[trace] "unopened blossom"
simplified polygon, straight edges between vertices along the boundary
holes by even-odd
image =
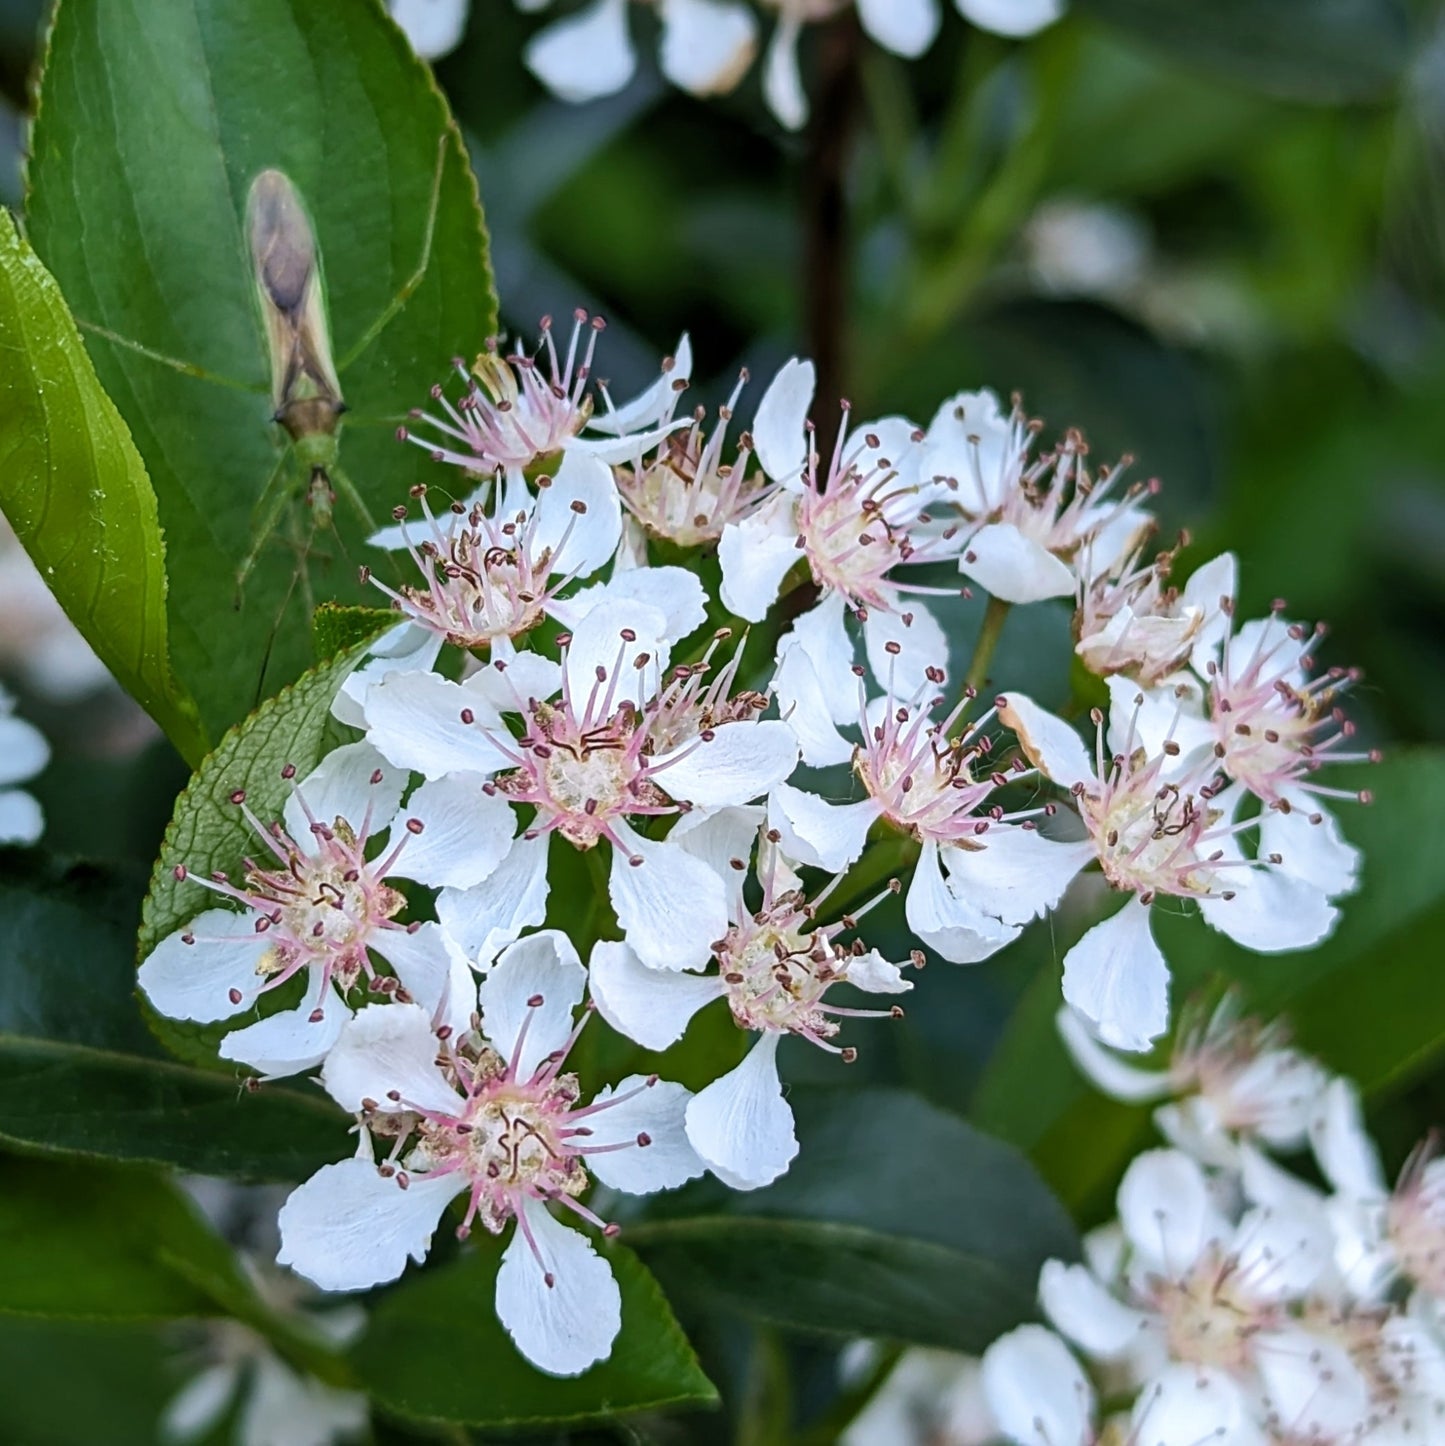
[[[1092,578],[1086,567],[1080,572],[1078,601],[1074,624],[1075,652],[1091,672],[1104,676],[1121,673],[1148,688],[1157,685],[1192,662],[1202,672],[1228,631],[1236,586],[1236,563],[1227,552],[1196,569],[1181,591],[1167,585],[1172,558],[1168,553],[1145,565],[1133,554]]]
[[[1017,404],[1005,415],[991,390],[959,394],[942,405],[924,435],[917,469],[935,490],[932,508],[942,518],[955,511],[962,520],[955,549],[961,573],[1005,603],[1021,604],[1074,595],[1080,585],[1130,555],[1153,527],[1153,518],[1139,502],[1155,490],[1155,483],[1119,489],[1123,467],[1088,469],[1086,443],[1073,432],[1053,449],[1035,457],[1033,447],[1040,425],[1027,419]]]
[[[845,628],[845,610],[860,618],[868,658],[877,678],[909,692],[923,682],[926,666],[947,659],[944,631],[919,599],[928,593],[950,594],[957,590],[901,580],[895,570],[954,558],[957,551],[952,529],[922,535],[930,520],[925,508],[932,491],[917,480],[917,431],[904,418],[890,418],[842,432],[826,467],[812,446],[807,414],[816,387],[813,363],[794,359],[780,370],[760,402],[752,432],[757,459],[780,489],[760,508],[723,531],[719,549],[722,599],[731,611],[748,621],[760,621],[776,603],[785,577],[801,563],[818,591],[818,602],[798,619],[780,647],[779,661],[793,644],[805,650],[824,696],[848,717],[855,690],[851,675],[854,646]],[[901,659],[886,651],[905,634],[912,644]]]
[[[1318,1211],[1263,1207],[1246,1210],[1236,1221],[1222,1210],[1201,1166],[1183,1152],[1153,1149],[1137,1157],[1126,1172],[1117,1197],[1125,1250],[1115,1278],[1103,1279],[1088,1266],[1049,1262],[1039,1277],[1043,1308],[1055,1327],[1092,1359],[1108,1364],[1138,1388],[1142,1407],[1185,1366],[1209,1380],[1227,1415],[1251,1420],[1257,1396],[1287,1407],[1292,1418],[1313,1402],[1322,1426],[1343,1399],[1364,1411],[1369,1390],[1342,1347],[1308,1332],[1298,1320],[1299,1309],[1332,1265],[1330,1231]]]
[[[231,1018],[298,974],[306,981],[301,1004],[224,1035],[219,1054],[276,1077],[318,1065],[335,1043],[352,1011],[346,999],[358,987],[416,1002],[439,1021],[467,1018],[471,976],[465,960],[437,923],[397,923],[407,898],[389,881],[432,871],[429,860],[447,841],[425,837],[423,825],[400,806],[407,778],[364,741],[336,749],[293,790],[280,823],[264,824],[251,812],[241,791],[231,797],[255,829],[261,856],[245,860],[242,882],[200,876],[178,866],[176,878],[220,895],[229,905],[206,910],[160,942],[139,968],[139,985],[152,1005],[165,1015],[206,1023]],[[384,853],[369,859],[371,842],[389,833]],[[377,957],[391,972],[379,971]]]
[[[1159,898],[1193,899],[1208,924],[1255,952],[1270,953],[1307,947],[1328,936],[1338,915],[1325,894],[1308,881],[1284,871],[1270,854],[1246,859],[1237,840],[1257,822],[1235,822],[1238,797],[1229,795],[1208,749],[1185,753],[1168,733],[1151,750],[1136,725],[1141,702],[1112,709],[1107,755],[1103,715],[1096,712],[1096,757],[1091,761],[1078,734],[1020,693],[999,699],[999,717],[1016,732],[1023,751],[1043,774],[1072,793],[1087,835],[1081,843],[1061,846],[1078,851],[1079,863],[1095,859],[1111,889],[1126,896],[1125,905],[1086,933],[1064,958],[1063,995],[1105,1044],[1134,1051],[1146,1050],[1168,1025],[1168,966],[1150,931],[1150,906]]]
[[[1210,1012],[1185,1013],[1165,1068],[1151,1071],[1120,1059],[1096,1040],[1070,1007],[1063,1007],[1056,1018],[1057,1027],[1076,1064],[1099,1090],[1127,1103],[1170,1100],[1154,1112],[1155,1123],[1171,1143],[1206,1164],[1233,1167],[1239,1163],[1238,1143],[1253,1140],[1273,1151],[1291,1151],[1304,1145],[1330,1076],[1318,1062],[1289,1044],[1287,1030],[1280,1020],[1267,1023],[1241,1015],[1238,996],[1230,994]]]
[[[857,802],[835,803],[786,783],[772,790],[769,814],[786,854],[798,863],[840,872],[862,856],[871,829],[881,823],[917,841],[921,848],[904,903],[911,931],[953,963],[974,963],[988,957],[1017,937],[1025,925],[1054,907],[1087,858],[1084,850],[1047,839],[1035,827],[1053,805],[1007,811],[994,797],[1002,787],[1034,776],[1022,763],[1003,771],[991,761],[993,740],[985,728],[994,716],[991,709],[966,725],[961,721],[974,700],[969,692],[943,717],[936,717],[936,698],[920,694],[905,703],[890,695],[860,710],[863,742],[853,753],[853,770],[865,793]]]
[[[609,1354],[620,1326],[620,1294],[607,1261],[550,1207],[614,1234],[582,1200],[592,1176],[615,1189],[644,1194],[681,1184],[702,1171],[682,1126],[689,1092],[651,1076],[632,1076],[583,1105],[580,1082],[564,1065],[587,1016],[573,1025],[587,977],[566,935],[549,930],[511,944],[481,982],[479,1031],[435,1033],[427,1013],[416,1006],[369,1007],[348,1024],[322,1071],[322,1083],[337,1102],[358,1116],[363,1129],[361,1154],[323,1168],[290,1196],[280,1215],[280,1261],[326,1290],[360,1290],[395,1279],[411,1259],[422,1263],[448,1203],[460,1196],[467,1202],[459,1237],[478,1227],[499,1235],[517,1222],[497,1273],[496,1314],[526,1359],[550,1375],[575,1375]],[[370,1156],[370,1144],[389,1142],[389,1151],[379,1166]]]
[[[758,1036],[742,1063],[703,1088],[686,1107],[687,1138],[710,1169],[733,1188],[751,1189],[770,1183],[785,1171],[798,1150],[791,1108],[784,1097],[777,1065],[777,1048],[784,1035],[794,1035],[849,1062],[857,1056],[855,1048],[834,1043],[842,1024],[852,1017],[899,1017],[902,1009],[868,1010],[841,1005],[827,997],[836,985],[847,984],[867,993],[899,993],[913,988],[898,967],[858,941],[846,945],[841,939],[877,899],[830,923],[818,924],[817,913],[842,879],[834,880],[810,902],[795,875],[769,847],[759,869],[762,896],[755,910],[744,903],[743,886],[757,823],[757,809],[731,809],[676,831],[680,843],[729,878],[729,924],[713,947],[714,964],[706,973],[664,972],[649,968],[626,943],[598,942],[590,960],[591,990],[598,1009],[613,1027],[651,1050],[663,1050],[680,1038],[694,1014],[717,998],[725,1000],[736,1027]]]
[[[789,775],[797,760],[797,744],[785,723],[757,718],[766,700],[751,692],[725,699],[710,691],[707,663],[669,671],[668,616],[648,603],[605,595],[579,619],[558,663],[532,652],[492,663],[459,685],[427,672],[390,673],[366,695],[370,741],[396,765],[423,773],[429,781],[410,800],[410,810],[451,844],[421,881],[464,891],[484,885],[512,851],[553,834],[583,852],[606,842],[611,852],[609,893],[624,935],[642,960],[658,968],[688,968],[703,964],[728,925],[724,885],[714,872],[670,838],[655,839],[638,832],[638,825],[698,808],[715,809],[749,802]],[[528,821],[518,839],[514,806],[526,808]],[[530,856],[545,875],[546,849]]]
[[[0,845],[29,845],[38,842],[44,828],[44,818],[39,804],[32,795],[14,785],[30,780],[42,771],[50,761],[50,747],[44,735],[31,723],[15,715],[15,698],[0,686]]]
[[[459,648],[511,651],[511,643],[557,612],[559,596],[571,584],[594,573],[614,555],[621,532],[621,509],[608,467],[597,459],[575,450],[564,453],[556,477],[539,477],[535,504],[516,512],[504,512],[500,494],[492,499],[490,514],[483,502],[453,504],[439,518],[433,514],[425,489],[416,489],[424,521],[408,525],[405,508],[397,508],[397,520],[405,546],[423,581],[394,588],[367,574],[408,620]]]

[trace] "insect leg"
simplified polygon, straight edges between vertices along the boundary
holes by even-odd
[[[448,133],[445,129],[438,139],[438,151],[420,257],[416,268],[404,282],[387,305],[352,347],[338,362],[337,371],[342,372],[363,353],[400,311],[423,281],[430,264],[441,184],[445,167]]]
[[[287,487],[277,484],[284,482],[284,472],[290,454],[289,450],[283,451],[263,488],[252,515],[251,545],[237,572],[235,607],[240,608],[246,582],[259,559],[262,549],[275,531],[283,509],[288,501]]]
[[[102,326],[77,318],[77,326],[84,332],[101,338],[117,346],[134,352],[156,363],[197,379],[252,394],[263,394],[265,389],[262,385],[243,382],[210,371],[155,350]]]
[[[338,466],[334,466],[329,473],[331,481],[338,495],[346,499],[371,534],[378,530],[378,525],[356,486],[345,472]]]

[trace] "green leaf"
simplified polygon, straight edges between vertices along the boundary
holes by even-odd
[[[1409,58],[1409,15],[1403,0],[1211,0],[1205,5],[1192,0],[1079,0],[1079,8],[1124,29],[1186,66],[1207,70],[1241,85],[1274,96],[1323,104],[1378,99],[1390,93],[1400,80]]]
[[[557,1379],[541,1375],[522,1358],[494,1314],[493,1303],[501,1242],[482,1239],[455,1262],[417,1275],[386,1294],[374,1310],[368,1332],[353,1352],[359,1369],[384,1360],[386,1371],[367,1370],[373,1396],[386,1410],[413,1419],[448,1421],[497,1428],[584,1421],[655,1408],[714,1404],[718,1398],[652,1276],[630,1251],[615,1245],[606,1251],[622,1294],[622,1327],[610,1357],[576,1378]]]
[[[1393,755],[1380,765],[1334,770],[1327,781],[1342,788],[1370,788],[1373,805],[1333,804],[1347,834],[1363,852],[1362,887],[1358,895],[1340,900],[1341,920],[1335,933],[1317,949],[1267,958],[1241,948],[1195,919],[1158,913],[1155,932],[1172,970],[1174,1009],[1193,990],[1220,976],[1238,985],[1253,1012],[1289,1019],[1297,1043],[1371,1090],[1405,1083],[1445,1050],[1445,985],[1438,966],[1438,933],[1445,924],[1445,878],[1428,846],[1445,803],[1445,750],[1421,748]],[[1052,1022],[1060,1004],[1057,972],[1050,967],[1035,980],[989,1066],[971,1110],[978,1123],[1025,1148],[1067,1202],[1086,1217],[1102,1208],[1128,1158],[1149,1137],[1149,1114],[1099,1095],[1073,1066]]]
[[[305,596],[374,602],[355,577],[370,528],[338,494],[334,531],[323,530],[303,499],[310,476],[270,422],[269,363],[243,225],[248,190],[261,169],[279,166],[297,186],[312,219],[323,266],[332,343],[348,410],[340,437],[340,463],[375,518],[383,520],[420,480],[439,481],[435,467],[419,448],[397,443],[395,425],[446,373],[454,355],[474,355],[496,328],[496,311],[475,184],[458,133],[428,70],[375,0],[60,0],[50,33],[29,168],[31,236],[76,313],[101,379],[121,410],[150,471],[167,537],[173,666],[197,699],[213,739],[312,660]],[[294,499],[278,539],[264,547],[238,601],[237,574],[249,551],[261,494],[278,466]],[[367,336],[397,302],[398,308],[368,346]]]
[[[215,896],[191,878],[177,879],[176,870],[182,866],[190,875],[204,877],[220,872],[240,877],[243,858],[254,851],[259,840],[235,799],[243,795],[247,809],[265,825],[281,817],[295,780],[304,779],[331,747],[337,727],[329,711],[338,688],[354,665],[360,650],[355,648],[308,672],[231,730],[202,765],[177,801],[145,899],[138,948],[142,961],[167,936],[216,902]],[[233,1069],[216,1056],[219,1037],[246,1022],[244,1016],[210,1025],[172,1020],[148,1010],[150,1027],[174,1054],[205,1067]],[[262,1014],[298,1003],[283,987],[261,995]]]
[[[787,1174],[770,1188],[729,1193],[707,1183],[683,1190],[648,1218],[626,1228],[625,1235],[672,1292],[694,1294],[750,1317],[809,1332],[873,1336],[976,1352],[1019,1322],[1034,1317],[1039,1267],[1050,1257],[1076,1258],[1079,1245],[1068,1217],[1017,1152],[915,1096],[893,1088],[847,1090],[796,1089],[791,1093],[801,1151]]]
[[[51,860],[31,853],[0,854],[0,1145],[29,1153],[159,1164],[243,1179],[298,1180],[335,1155],[345,1120],[320,1095],[270,1087],[251,1094],[236,1080],[163,1061],[141,1018],[134,994],[134,940],[142,878],[135,872]]]
[[[204,753],[204,738],[195,705],[172,676],[166,610],[165,551],[153,489],[125,424],[101,387],[60,291],[6,213],[0,213],[0,370],[0,507],[68,615],[122,684],[134,695],[193,763]]]
[[[375,637],[380,632],[398,621],[397,614],[385,609],[324,603],[318,606],[312,617],[313,638],[317,657],[324,661]]]

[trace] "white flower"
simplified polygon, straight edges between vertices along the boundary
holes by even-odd
[[[1121,496],[1110,496],[1124,465],[1091,475],[1084,462],[1088,447],[1072,432],[1054,450],[1037,458],[1031,455],[1038,424],[1029,421],[1017,407],[1005,417],[992,391],[957,394],[939,409],[924,436],[919,471],[967,522],[958,535],[959,571],[1002,601],[1018,605],[1074,594],[1079,586],[1133,552],[1155,524],[1137,500],[1157,489],[1157,484],[1132,487]]]
[[[610,471],[599,459],[575,449],[565,451],[555,477],[539,477],[536,501],[530,508],[504,514],[499,490],[489,517],[482,503],[452,505],[444,524],[433,517],[425,491],[419,494],[426,524],[417,540],[405,522],[405,508],[396,509],[403,543],[424,577],[424,585],[394,589],[365,573],[414,624],[462,648],[511,650],[507,645],[556,613],[559,594],[570,584],[597,571],[613,556],[621,535],[621,510]]]
[[[517,1222],[496,1280],[496,1312],[524,1356],[547,1374],[575,1375],[609,1354],[620,1325],[620,1294],[606,1260],[548,1209],[553,1203],[613,1234],[580,1199],[592,1175],[616,1189],[643,1194],[681,1184],[702,1170],[682,1127],[689,1092],[651,1076],[633,1076],[581,1106],[578,1079],[562,1069],[581,1026],[572,1024],[587,978],[567,937],[549,930],[509,946],[480,986],[482,1034],[437,1038],[424,1011],[411,1006],[368,1007],[348,1025],[322,1072],[323,1083],[339,1104],[357,1113],[371,1134],[395,1136],[390,1156],[380,1168],[361,1156],[324,1167],[291,1195],[280,1213],[280,1261],[327,1290],[360,1290],[397,1278],[410,1258],[422,1262],[448,1202],[465,1195],[468,1207],[458,1233],[464,1239],[476,1222],[495,1235]]]
[[[996,1340],[982,1356],[981,1384],[984,1398],[1001,1435],[1021,1446],[1091,1446],[1096,1434],[1096,1402],[1093,1388],[1075,1358],[1058,1336],[1040,1325],[1023,1325]]]
[[[1045,1312],[1060,1331],[1094,1359],[1113,1365],[1141,1387],[1136,1413],[1160,1409],[1159,1392],[1168,1397],[1182,1365],[1210,1383],[1226,1418],[1250,1420],[1250,1403],[1258,1392],[1296,1427],[1330,1423],[1330,1403],[1350,1395],[1363,1407],[1368,1390],[1346,1353],[1297,1324],[1297,1312],[1332,1264],[1329,1230],[1318,1211],[1255,1207],[1234,1223],[1220,1208],[1215,1191],[1197,1162],[1177,1150],[1152,1150],[1135,1158],[1119,1189],[1118,1204],[1126,1251],[1116,1279],[1105,1282],[1087,1266],[1048,1262],[1040,1275],[1040,1293]]]
[[[1097,1087],[1117,1099],[1132,1102],[1173,1099],[1155,1112],[1155,1121],[1169,1142],[1208,1165],[1237,1168],[1240,1141],[1257,1140],[1274,1151],[1290,1151],[1303,1145],[1329,1077],[1322,1065],[1287,1044],[1287,1032],[1281,1023],[1265,1024],[1240,1016],[1238,996],[1229,995],[1206,1017],[1184,1017],[1166,1069],[1146,1070],[1120,1060],[1098,1043],[1067,1005],[1056,1017],[1058,1029],[1077,1065]]]
[[[637,65],[626,14],[627,0],[594,0],[582,10],[550,24],[531,38],[524,53],[527,67],[561,99],[577,104],[620,91],[630,81]],[[664,75],[680,88],[700,97],[729,92],[749,67],[756,50],[757,26],[750,9],[736,0],[656,0],[662,28],[659,59]],[[549,0],[518,0],[523,9],[543,9]]]
[[[980,1362],[953,1352],[928,1348],[912,1348],[904,1352],[886,1378],[839,1437],[840,1446],[985,1446],[998,1440],[998,1428],[989,1411],[980,1383]],[[851,1345],[840,1363],[840,1374],[848,1385],[850,1357],[877,1350],[871,1342],[861,1341]]]
[[[386,0],[392,17],[405,34],[419,56],[429,60],[437,59],[451,52],[460,44],[466,28],[470,0]]]
[[[1078,607],[1075,619],[1076,653],[1090,671],[1100,675],[1124,674],[1148,688],[1160,684],[1191,661],[1201,670],[1227,634],[1236,586],[1236,560],[1226,552],[1193,572],[1182,592],[1166,586],[1173,555],[1164,554],[1148,566],[1139,566],[1136,552],[1096,576],[1089,577],[1087,565],[1081,567]]]
[[[756,910],[743,904],[743,886],[758,810],[732,809],[678,831],[681,846],[730,876],[729,925],[713,947],[716,971],[703,974],[651,970],[626,943],[598,942],[590,960],[591,989],[599,1011],[616,1029],[650,1049],[661,1051],[680,1038],[694,1014],[715,999],[725,999],[737,1028],[760,1035],[741,1064],[703,1088],[687,1106],[688,1139],[711,1170],[731,1187],[752,1190],[781,1176],[797,1152],[792,1110],[784,1098],[776,1060],[778,1043],[791,1033],[851,1063],[857,1050],[831,1043],[845,1017],[901,1017],[902,1009],[864,1010],[824,1002],[833,986],[845,983],[868,993],[897,993],[913,988],[896,966],[859,943],[847,947],[838,940],[872,904],[864,904],[840,922],[817,926],[816,913],[839,879],[810,903],[798,888],[795,875],[778,859],[759,863],[763,895]]]
[[[12,785],[29,780],[42,771],[50,761],[50,747],[43,734],[32,724],[14,715],[15,698],[0,686],[0,845],[28,845],[37,843],[45,826],[42,811],[34,796]]]
[[[422,873],[433,846],[419,820],[409,816],[383,856],[368,860],[368,844],[398,821],[406,778],[363,741],[335,750],[296,788],[285,809],[284,823],[265,827],[246,807],[244,793],[233,794],[271,860],[247,862],[242,885],[176,870],[178,875],[244,906],[239,912],[223,906],[205,911],[159,943],[139,969],[139,985],[155,1008],[172,1017],[207,1022],[226,1019],[251,1006],[261,994],[304,971],[308,983],[300,1005],[225,1035],[219,1053],[275,1077],[316,1066],[333,1046],[351,1012],[347,994],[364,980],[374,991],[416,1001],[439,1021],[464,1022],[470,1010],[471,975],[465,960],[437,923],[397,924],[407,899],[387,881],[399,873],[403,855]],[[390,976],[377,973],[373,953],[390,966]]]
[[[1208,749],[1184,754],[1168,729],[1155,751],[1138,723],[1146,702],[1130,683],[1115,679],[1136,698],[1132,708],[1116,693],[1109,736],[1113,757],[1105,756],[1103,716],[1096,712],[1096,762],[1090,760],[1077,733],[1019,693],[999,700],[999,717],[1014,730],[1025,753],[1044,774],[1073,793],[1087,833],[1087,843],[1111,888],[1129,897],[1122,908],[1083,935],[1064,958],[1063,994],[1105,1044],[1134,1051],[1147,1050],[1168,1024],[1168,966],[1149,929],[1150,906],[1159,896],[1195,899],[1206,922],[1257,953],[1305,948],[1328,935],[1337,916],[1322,891],[1283,870],[1272,856],[1245,859],[1236,836],[1255,824],[1232,821],[1243,792],[1221,798],[1225,788]]]
[[[517,825],[508,801],[532,810],[521,844],[553,833],[585,851],[605,840],[611,849],[610,894],[625,937],[642,959],[653,967],[688,968],[704,963],[728,924],[722,880],[672,840],[643,837],[634,824],[697,807],[708,810],[749,802],[789,775],[797,759],[797,744],[785,723],[756,720],[765,700],[754,693],[722,698],[709,688],[707,661],[667,676],[669,619],[660,607],[604,594],[579,617],[559,665],[534,653],[492,663],[461,685],[428,673],[393,673],[369,690],[365,711],[372,743],[396,765],[421,772],[431,781],[413,796],[410,810],[449,841],[445,858],[437,849],[419,881],[460,890],[483,885],[507,859]],[[505,715],[521,716],[521,733],[515,734]],[[623,578],[650,578],[659,570],[647,569]],[[534,863],[545,872],[545,852]]]
[[[894,569],[952,558],[957,551],[953,529],[925,536],[930,520],[924,506],[934,490],[918,482],[919,435],[904,418],[884,419],[841,434],[825,474],[811,445],[807,414],[814,392],[813,363],[793,359],[778,372],[759,405],[751,435],[759,462],[780,488],[762,507],[724,529],[719,547],[722,599],[730,610],[749,621],[760,621],[776,602],[785,577],[798,563],[805,566],[820,594],[818,603],[798,620],[780,647],[779,662],[793,645],[804,649],[825,697],[848,711],[855,689],[851,673],[854,647],[845,630],[844,609],[851,608],[862,622],[867,655],[880,679],[906,693],[923,681],[925,665],[945,663],[948,646],[941,627],[918,601],[905,601],[905,595],[949,590],[898,580]],[[910,637],[915,671],[891,680],[888,644]]]
[[[1034,824],[1052,805],[1007,812],[993,798],[1001,786],[1031,776],[1021,765],[1005,774],[990,763],[991,740],[983,731],[993,711],[953,734],[972,698],[964,697],[943,720],[933,719],[930,701],[899,702],[889,695],[863,712],[863,745],[854,752],[854,770],[865,790],[864,799],[839,805],[783,783],[773,790],[768,809],[786,855],[802,864],[841,872],[862,854],[870,828],[882,820],[923,846],[906,897],[905,913],[912,931],[951,962],[970,963],[989,957],[1017,937],[1025,925],[1054,906],[1090,855],[1084,844],[1059,844],[1040,835]]]

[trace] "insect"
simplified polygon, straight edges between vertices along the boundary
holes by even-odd
[[[245,241],[266,343],[270,374],[270,416],[280,444],[275,464],[261,487],[252,510],[249,543],[235,574],[236,606],[241,607],[246,585],[269,543],[281,542],[297,553],[297,567],[280,605],[276,627],[299,584],[308,614],[314,606],[308,565],[317,531],[335,532],[334,505],[340,496],[370,533],[377,525],[363,497],[340,463],[342,420],[348,409],[339,377],[384,331],[423,281],[429,266],[445,156],[445,136],[440,141],[418,264],[339,362],[333,357],[320,254],[314,228],[298,188],[282,169],[264,168],[251,181],[246,202]],[[84,330],[174,371],[235,390],[257,392],[257,387],[166,354],[84,319],[78,321]],[[394,425],[400,418],[378,418],[365,421]],[[288,506],[291,510],[289,530],[282,527]],[[307,504],[303,510],[291,506],[299,497]]]

